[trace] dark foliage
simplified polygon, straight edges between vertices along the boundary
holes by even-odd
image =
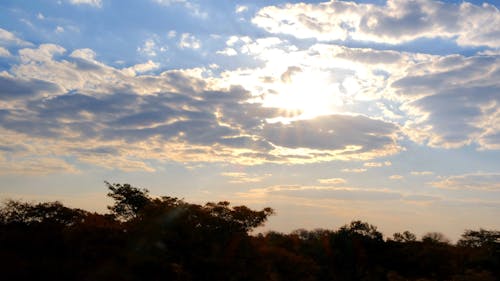
[[[177,198],[170,197],[152,198],[146,190],[127,185],[106,183],[114,205],[109,207],[111,214],[100,214],[66,207],[58,202],[32,204],[16,201],[7,201],[0,209],[0,256],[2,280],[247,280],[417,280],[500,280],[500,232],[489,230],[467,230],[456,245],[451,244],[442,234],[435,232],[428,233],[419,240],[410,232],[396,233],[386,241],[376,227],[365,222],[355,221],[336,230],[298,230],[288,234],[273,232],[253,236],[248,233],[264,223],[273,212],[271,208],[253,210],[245,206],[231,206],[228,202],[208,203],[204,205],[191,204]]]

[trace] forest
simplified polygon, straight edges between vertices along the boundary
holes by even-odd
[[[409,231],[403,231],[386,238],[375,226],[363,221],[353,221],[337,229],[297,230],[287,234],[272,231],[256,234],[251,231],[262,224],[276,212],[271,208],[254,210],[244,206],[231,206],[229,202],[207,203],[203,205],[193,204],[174,197],[152,197],[147,190],[128,185],[106,182],[109,197],[113,199],[113,204],[108,206],[109,212],[104,214],[68,207],[59,202],[30,203],[13,200],[5,201],[0,208],[0,259],[2,280],[232,280],[386,280],[390,281],[419,280],[487,281],[500,279],[500,231],[480,229],[464,231],[460,240],[453,244],[438,232],[428,233],[419,238]]]

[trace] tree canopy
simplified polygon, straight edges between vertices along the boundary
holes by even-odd
[[[135,187],[129,184],[106,183],[109,197],[113,199],[108,213],[102,214],[65,206],[59,202],[31,203],[9,200],[0,207],[0,263],[2,267],[2,280],[13,280],[214,280],[387,280],[391,281],[406,280],[473,280],[500,280],[500,232],[492,230],[467,230],[455,246],[440,232],[429,232],[419,239],[409,231],[395,233],[391,239],[383,240],[383,234],[373,225],[356,219],[336,230],[324,229],[308,230],[300,229],[287,234],[272,231],[251,236],[252,230],[264,224],[275,211],[270,207],[254,210],[246,206],[232,206],[228,201],[210,202],[202,205],[190,203],[178,198],[167,196],[157,197],[150,195],[148,190]]]

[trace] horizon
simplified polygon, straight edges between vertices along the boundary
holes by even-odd
[[[194,203],[225,201],[254,208],[272,207],[276,212],[262,229],[287,233],[297,229],[336,229],[356,219],[373,224],[386,236],[409,229],[419,237],[430,231],[439,231],[455,242],[466,229],[500,229],[500,88],[500,5],[491,1],[376,0],[350,1],[283,1],[151,0],[145,1],[89,0],[46,0],[34,2],[8,1],[0,4],[0,200],[60,201],[69,206],[101,212],[106,211],[105,181],[149,189],[153,196],[175,196]]]

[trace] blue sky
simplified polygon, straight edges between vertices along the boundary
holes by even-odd
[[[428,231],[441,231],[454,240],[467,228],[500,228],[497,216],[500,206],[500,11],[497,3],[454,1],[225,1],[156,0],[138,1],[84,0],[39,1],[1,1],[0,11],[0,197],[30,200],[59,200],[70,205],[104,212],[107,203],[103,181],[127,183],[150,189],[154,195],[172,195],[196,202],[225,200],[254,207],[271,206],[277,210],[265,228],[287,232],[297,228],[335,228],[357,218],[376,225],[387,235],[408,229],[420,235]]]

